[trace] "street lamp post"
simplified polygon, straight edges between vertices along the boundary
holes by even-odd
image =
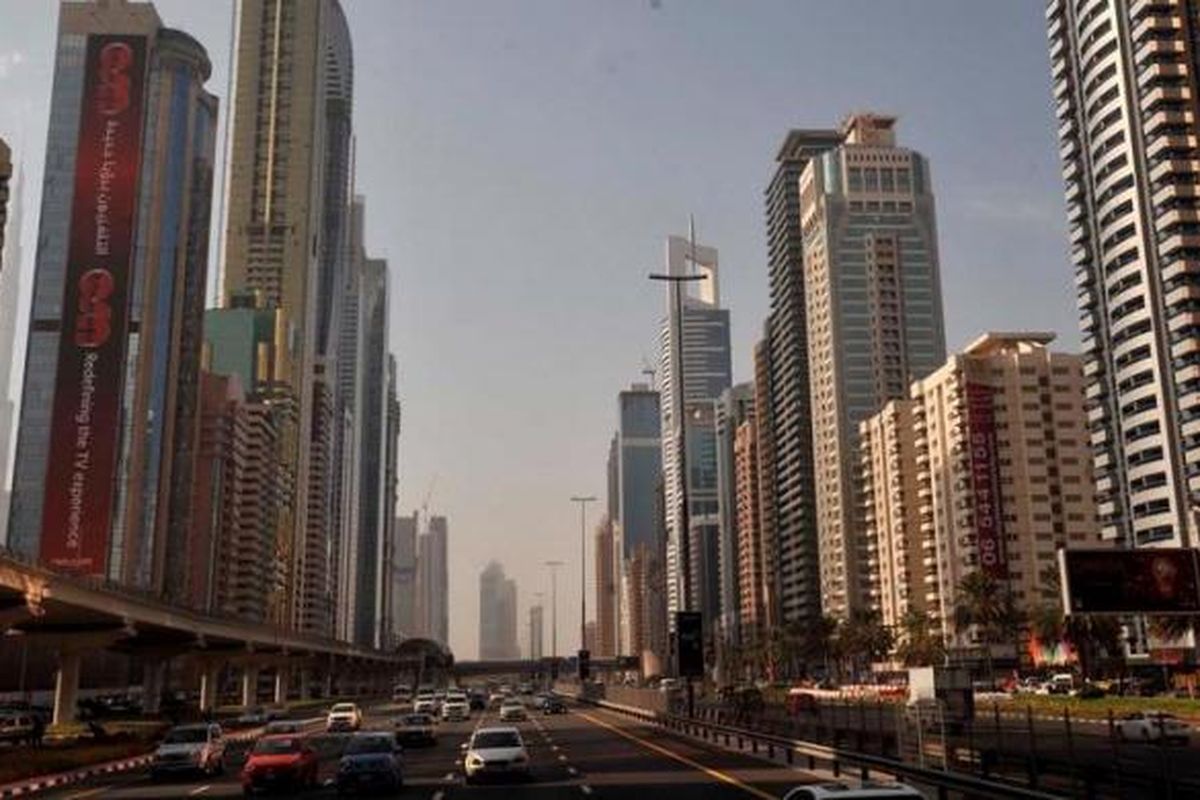
[[[677,456],[679,463],[680,484],[679,489],[680,548],[683,567],[680,572],[681,588],[680,608],[689,611],[691,606],[690,589],[690,574],[691,564],[689,518],[687,457],[686,443],[683,320],[683,283],[705,280],[708,276],[701,273],[686,275],[650,274],[649,280],[668,282],[674,292],[676,356],[676,366],[674,380],[678,394],[678,407],[674,409],[677,428]]]
[[[586,510],[587,504],[596,501],[596,496],[572,496],[571,501],[576,503],[580,506],[581,562],[581,607],[580,650],[586,649]],[[597,632],[599,629],[599,622],[597,622]]]
[[[551,574],[552,594],[552,659],[557,659],[557,568],[565,563],[561,561],[552,560],[544,562],[544,565],[550,568]]]

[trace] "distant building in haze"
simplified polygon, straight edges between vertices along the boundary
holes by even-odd
[[[615,569],[614,526],[612,520],[606,515],[597,527],[595,533],[594,573],[596,596],[597,634],[596,655],[608,657],[616,654],[617,614],[617,586]]]
[[[417,589],[418,558],[417,553],[417,534],[418,516],[415,512],[410,516],[395,517],[393,532],[391,594],[391,619],[395,642],[399,642],[419,635]]]
[[[480,575],[479,656],[480,660],[501,660],[516,659],[520,657],[520,650],[517,640],[517,627],[516,586],[514,581],[506,577],[503,567],[495,560],[488,564]]]
[[[529,610],[529,656],[531,660],[539,660],[545,656],[544,647],[544,608],[541,604],[532,606]]]
[[[743,383],[726,389],[715,403],[716,451],[718,492],[720,601],[721,614],[714,622],[714,629],[728,645],[736,645],[740,640],[739,612],[741,594],[738,555],[738,518],[737,483],[735,441],[739,427],[754,416],[754,389],[752,384]]]
[[[417,618],[419,635],[444,645],[448,645],[448,528],[446,516],[427,516],[424,521],[427,528],[418,535],[417,554]]]

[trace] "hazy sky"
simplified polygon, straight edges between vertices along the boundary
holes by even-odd
[[[853,110],[874,110],[899,115],[899,141],[929,156],[937,195],[948,345],[956,350],[984,329],[1049,329],[1073,350],[1078,343],[1050,94],[1042,0],[821,0],[528,0],[344,0],[354,40],[358,191],[367,196],[367,249],[391,262],[392,346],[400,361],[403,410],[400,510],[417,508],[436,477],[430,508],[450,517],[451,645],[461,659],[477,654],[478,572],[494,557],[518,580],[522,645],[532,593],[550,590],[544,559],[567,561],[559,583],[559,650],[577,647],[579,626],[579,520],[571,494],[604,494],[607,445],[615,424],[616,392],[640,376],[643,357],[655,358],[655,333],[664,298],[645,275],[661,265],[666,235],[686,232],[688,213],[695,213],[699,240],[720,249],[722,302],[732,310],[735,378],[751,377],[751,349],[768,306],[762,195],[777,147],[789,127],[829,127]],[[0,134],[11,142],[32,183],[25,237],[27,277],[32,267],[56,20],[51,0],[0,0]],[[164,23],[191,32],[207,47],[216,67],[209,87],[225,104],[230,0],[159,0]]]

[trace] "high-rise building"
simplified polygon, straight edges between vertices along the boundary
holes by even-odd
[[[246,395],[237,372],[226,376],[202,371],[200,389],[200,430],[193,484],[193,529],[189,542],[187,595],[195,608],[261,623],[272,618],[272,602],[278,603],[282,585],[282,573],[275,548],[278,534],[277,512],[282,492],[278,462],[277,430],[272,405],[256,394]],[[217,309],[207,315],[225,315],[229,312]]]
[[[418,516],[415,511],[411,516],[395,517],[393,529],[394,544],[392,549],[393,559],[391,602],[391,617],[395,641],[399,642],[419,635],[417,615],[417,534]]]
[[[656,510],[656,494],[662,471],[661,414],[659,393],[647,384],[635,383],[618,394],[618,428],[611,445],[609,460],[609,514],[614,523],[614,564],[617,574],[617,648],[621,654],[637,654],[644,643],[644,634],[634,631],[639,615],[633,612],[632,604],[641,600],[630,580],[629,562],[640,549],[656,551],[664,534]]]
[[[1196,436],[1200,407],[1200,312],[1192,296],[1200,277],[1200,244],[1195,237],[1198,201],[1191,187],[1198,175],[1195,140],[1200,134],[1192,85],[1200,68],[1193,34],[1200,3],[1193,1],[1079,3],[1049,0],[1046,11],[1070,239],[1081,324],[1088,422],[1103,537],[1127,547],[1199,545],[1194,511],[1200,486],[1200,437]]]
[[[448,644],[448,527],[446,518],[442,516],[432,516],[425,519],[427,529],[418,536],[417,575],[418,626],[421,636],[443,644]]]
[[[614,524],[606,514],[596,529],[594,562],[596,599],[597,631],[596,655],[608,657],[616,655],[617,639],[617,590],[614,537]]]
[[[776,169],[765,191],[770,309],[762,340],[755,350],[756,423],[759,441],[762,540],[769,594],[764,599],[768,624],[813,625],[822,614],[814,478],[814,467],[804,255],[804,239],[800,213],[800,175],[813,156],[839,144],[842,137],[838,130],[796,130],[788,132],[776,155]]]
[[[283,511],[291,524],[285,556],[289,564],[286,614],[292,628],[322,634],[334,629],[330,544],[336,522],[330,518],[336,467],[332,452],[340,430],[335,410],[337,312],[342,308],[349,247],[350,124],[353,87],[353,58],[348,26],[338,0],[315,0],[301,3],[246,0],[240,4],[235,75],[236,90],[232,124],[223,257],[223,295],[227,299],[246,289],[260,293],[266,307],[282,311],[289,346],[277,355],[296,407],[293,430],[284,431],[282,462],[291,475],[294,494]]]
[[[725,642],[736,645],[740,640],[740,598],[744,591],[740,585],[738,530],[739,518],[738,490],[735,447],[738,430],[754,417],[754,388],[752,384],[742,383],[724,390],[715,405],[719,531],[719,555],[721,615],[714,628]]]
[[[250,293],[230,296],[227,308],[207,310],[204,323],[206,368],[212,375],[233,377],[246,394],[245,409],[234,415],[246,428],[238,476],[247,483],[227,500],[236,507],[227,512],[233,516],[223,532],[221,548],[231,570],[222,572],[225,589],[218,590],[218,602],[226,613],[264,619],[280,625],[288,624],[289,551],[293,527],[290,498],[294,497],[294,474],[283,461],[281,437],[294,428],[296,407],[286,375],[286,361],[277,355],[286,351],[287,330],[282,310],[263,308],[260,296]]]
[[[356,429],[359,437],[358,508],[357,541],[352,544],[352,588],[347,595],[352,608],[353,640],[361,644],[369,645],[377,642],[383,605],[384,555],[387,498],[388,418],[387,376],[388,286],[386,260],[367,259],[362,265],[359,287],[359,344],[360,391]]]
[[[538,660],[544,657],[544,608],[541,604],[532,606],[529,610],[529,656],[531,660]]]
[[[0,271],[4,265],[3,257],[7,255],[5,244],[7,228],[10,193],[9,185],[13,172],[11,150],[5,139],[0,138]]]
[[[5,542],[8,523],[11,476],[10,469],[15,419],[15,396],[12,386],[13,367],[18,365],[15,343],[15,332],[24,259],[21,244],[23,220],[24,169],[18,170],[11,192],[8,185],[11,167],[5,167],[5,162],[11,162],[6,145],[0,139],[0,352],[3,356],[0,366],[0,542]]]
[[[62,570],[106,577],[175,600],[185,580],[195,436],[217,109],[217,100],[203,88],[211,69],[205,49],[187,34],[163,26],[152,4],[123,2],[93,3],[67,2],[61,7],[17,455],[22,467],[15,479],[7,544],[17,552]],[[115,80],[124,90],[110,91]]]
[[[735,532],[735,551],[739,593],[736,606],[739,629],[743,642],[764,642],[768,625],[767,606],[771,595],[763,535],[760,477],[761,466],[758,454],[759,439],[756,414],[751,410],[734,430],[733,461],[734,502],[736,507]]]
[[[400,629],[394,613],[396,606],[395,592],[397,587],[396,576],[398,568],[396,503],[398,488],[398,452],[400,429],[400,408],[397,383],[398,379],[395,357],[389,353],[387,360],[386,389],[385,399],[386,409],[384,468],[383,484],[385,525],[384,536],[385,547],[384,572],[382,577],[381,620],[380,646],[390,649],[400,642]]]
[[[718,618],[720,611],[716,454],[714,402],[731,383],[729,312],[719,306],[717,250],[678,236],[669,236],[666,249],[666,264],[668,276],[701,275],[704,280],[670,283],[666,298],[667,313],[662,325],[661,370],[663,390],[661,408],[662,451],[666,504],[666,562],[668,618],[672,625],[676,610],[699,610],[709,621]],[[688,524],[684,531],[681,499],[684,470],[679,459],[679,436],[686,436]],[[681,396],[679,354],[681,348],[677,333],[677,305],[682,308],[683,387]]]
[[[926,616],[948,644],[974,648],[980,644],[972,632],[958,632],[954,622],[963,577],[978,570],[1012,591],[1018,609],[1032,612],[1057,585],[1056,549],[1063,547],[1094,547],[1101,543],[1096,515],[1084,393],[1085,380],[1081,356],[1048,350],[1052,334],[1030,333],[986,333],[923,380],[914,381],[906,398],[891,401],[860,424],[863,518],[877,558],[879,601],[883,624],[898,628],[909,611]]]
[[[855,471],[858,423],[880,409],[888,400],[904,396],[910,382],[928,375],[946,360],[933,197],[927,161],[918,153],[896,146],[893,117],[857,113],[843,123],[841,144],[811,157],[800,177],[800,219],[802,228],[810,400],[812,417],[822,605],[825,613],[844,619],[854,608],[871,606],[876,599],[867,564],[873,557],[863,533]],[[774,436],[779,447],[778,419]]]
[[[516,659],[521,656],[517,638],[517,622],[516,585],[514,581],[506,577],[503,567],[497,561],[491,561],[480,574],[479,656],[480,660],[501,660]]]

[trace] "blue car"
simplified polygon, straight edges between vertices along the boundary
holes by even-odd
[[[393,734],[380,732],[365,732],[355,734],[349,738],[339,764],[336,780],[336,787],[339,794],[344,794],[375,791],[397,791],[403,784],[402,749]]]

